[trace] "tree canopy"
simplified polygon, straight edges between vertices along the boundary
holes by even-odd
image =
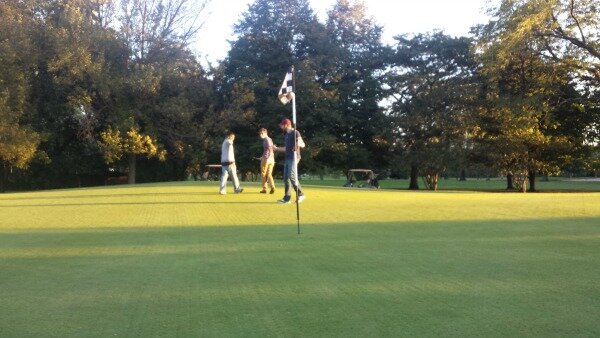
[[[483,168],[492,173],[517,177],[517,184],[535,191],[535,176],[566,172],[583,175],[597,173],[600,168],[600,17],[598,0],[499,0],[489,4],[490,21],[474,28],[470,37],[453,37],[440,32],[397,36],[391,46],[382,43],[382,29],[363,2],[358,0],[337,0],[320,21],[307,0],[254,0],[236,23],[227,58],[205,69],[189,45],[201,28],[210,0],[21,0],[0,2],[0,189],[30,189],[105,184],[111,175],[127,175],[130,183],[185,179],[191,174],[197,175],[205,165],[217,162],[224,132],[235,131],[238,166],[243,174],[259,170],[252,159],[262,152],[257,130],[267,127],[276,144],[283,141],[276,126],[283,117],[291,117],[291,105],[281,105],[276,95],[285,74],[294,66],[298,126],[307,141],[301,170],[317,175],[340,174],[353,167],[369,167],[382,174],[411,178],[409,189],[419,189],[418,178],[423,176],[426,188],[436,189],[439,177]]]

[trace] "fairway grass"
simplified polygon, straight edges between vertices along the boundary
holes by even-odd
[[[385,190],[364,190],[306,186],[307,200],[300,205],[301,234],[297,236],[295,204],[279,205],[274,201],[282,196],[258,194],[259,186],[246,184],[244,193],[220,196],[215,182],[181,182],[5,194],[0,195],[0,337],[155,337],[162,336],[252,337],[513,336],[600,336],[600,193],[586,192],[525,194],[467,191],[416,192]]]

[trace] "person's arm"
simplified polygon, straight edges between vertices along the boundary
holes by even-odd
[[[274,143],[272,148],[274,152],[285,152],[285,146],[281,147],[277,147]]]
[[[297,146],[300,148],[304,148],[306,146],[304,142],[300,133],[298,132],[296,132],[297,140]]]

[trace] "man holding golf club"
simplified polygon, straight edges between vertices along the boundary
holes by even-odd
[[[274,181],[272,174],[273,169],[274,165],[274,159],[273,144],[272,139],[268,135],[268,130],[262,127],[259,131],[259,135],[263,142],[263,153],[260,159],[261,163],[262,190],[259,193],[267,193],[267,186],[271,187],[270,188],[269,194],[274,194],[275,190],[275,186]]]
[[[233,144],[235,139],[235,134],[232,132],[228,132],[222,144],[221,153],[221,174],[220,189],[219,193],[222,195],[226,195],[226,188],[228,176],[231,175],[234,187],[234,193],[241,193],[243,190],[240,185],[239,180],[237,176],[237,171],[235,161]]]

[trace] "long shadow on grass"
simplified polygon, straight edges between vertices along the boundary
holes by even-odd
[[[295,235],[295,226],[191,227],[167,228],[124,228],[22,231],[18,233],[0,233],[0,331],[5,336],[87,336],[203,336],[389,337],[406,336],[597,336],[600,313],[600,268],[600,217],[585,218],[490,221],[456,221],[327,224],[305,224],[301,235]]]

